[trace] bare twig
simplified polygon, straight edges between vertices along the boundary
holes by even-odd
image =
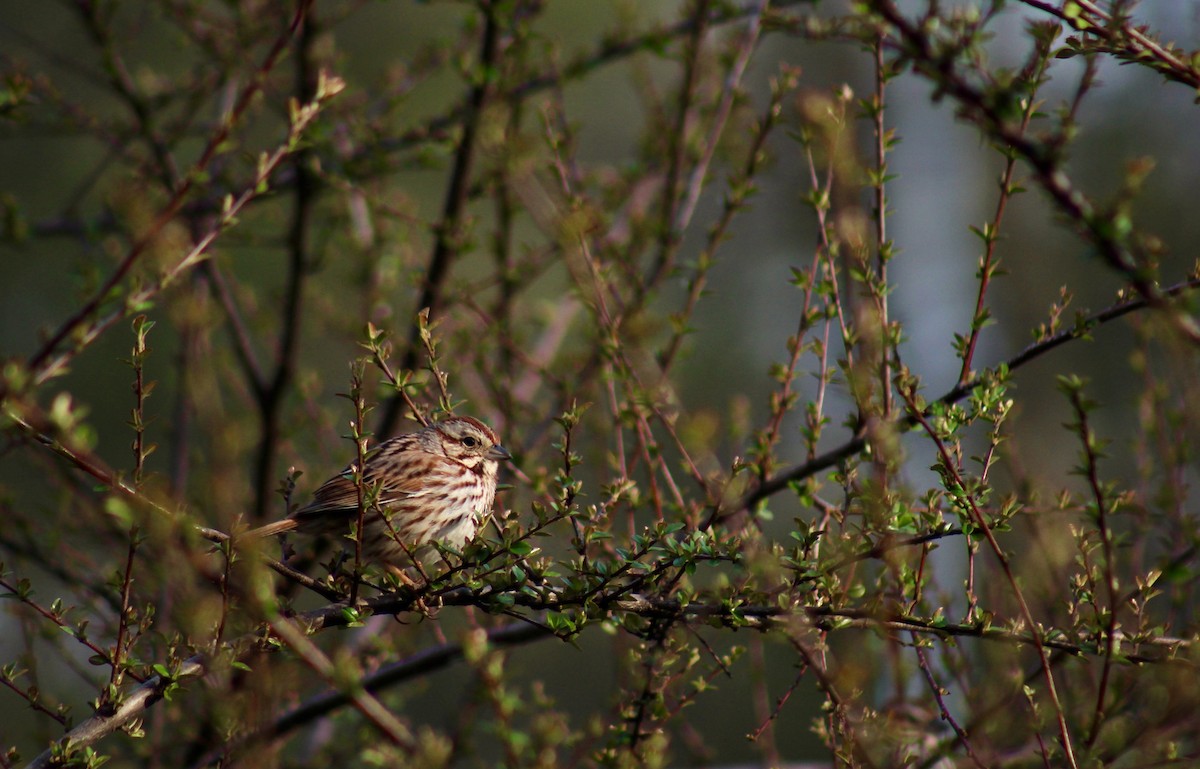
[[[786,489],[793,483],[813,476],[861,452],[867,443],[861,431],[851,439],[805,462],[776,474],[743,496],[737,508],[743,510]],[[1088,316],[1074,327],[1032,344],[1002,364],[1010,371],[1014,371],[1068,342],[1089,337],[1093,330],[1129,314],[1153,306],[1147,298],[1118,303]],[[961,400],[983,381],[983,376],[976,376],[967,382],[956,386],[936,399],[936,403],[951,404]],[[1191,278],[1160,291],[1163,297],[1170,298],[1189,293],[1200,286],[1200,278]],[[911,415],[901,421],[901,428],[908,429],[917,423]],[[710,518],[707,525],[711,525],[724,516]]]
[[[313,0],[300,0],[287,31],[279,36],[249,82],[242,90],[233,108],[210,138],[193,167],[173,193],[171,199],[139,239],[134,243],[116,268],[93,295],[69,318],[61,325],[29,360],[28,367],[39,383],[60,372],[74,353],[69,350],[55,356],[63,342],[81,330],[98,314],[112,293],[149,249],[169,222],[178,214],[196,182],[218,155],[233,127],[249,107],[264,84],[266,76],[278,62],[306,15]],[[202,241],[194,255],[190,254],[180,263],[180,267],[190,266],[209,243]],[[96,334],[106,326],[102,321],[95,321],[89,330],[88,339],[94,339]],[[8,383],[0,383],[0,401],[6,396]]]

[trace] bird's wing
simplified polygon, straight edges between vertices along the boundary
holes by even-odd
[[[364,492],[369,494],[374,486],[379,485],[378,504],[384,507],[393,506],[403,501],[431,493],[430,489],[442,486],[438,481],[461,469],[454,460],[419,451],[400,451],[368,460],[364,480]],[[339,513],[349,514],[357,511],[359,503],[359,492],[351,471],[348,467],[342,473],[329,479],[315,491],[311,502],[292,515],[299,522],[316,515]]]

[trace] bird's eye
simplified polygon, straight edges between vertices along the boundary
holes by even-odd
[[[468,448],[473,448],[479,445],[479,441],[474,437],[470,436],[466,436],[461,441],[464,446]]]

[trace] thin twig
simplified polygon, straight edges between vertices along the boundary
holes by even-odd
[[[53,357],[64,341],[84,327],[86,323],[98,313],[112,292],[147,253],[162,231],[178,214],[197,181],[202,178],[205,170],[218,155],[234,126],[250,106],[265,82],[266,76],[279,61],[296,31],[302,23],[313,0],[300,0],[286,32],[277,38],[248,84],[242,89],[233,108],[210,138],[190,172],[185,176],[167,204],[143,234],[135,241],[117,267],[87,301],[59,327],[29,360],[28,367],[39,384],[60,371],[66,364],[67,352]],[[8,384],[0,384],[0,401],[6,396]]]
[[[790,487],[792,483],[811,477],[861,452],[866,445],[865,436],[861,430],[853,438],[805,462],[776,474],[746,494],[735,508],[730,508],[731,513],[752,508],[756,504]],[[1032,344],[1002,364],[1008,371],[1014,371],[1070,341],[1089,337],[1094,330],[1126,315],[1153,306],[1149,300],[1143,298],[1118,303],[1088,316],[1073,327]],[[958,402],[984,381],[984,375],[977,375],[967,382],[957,385],[936,399],[935,403],[946,405]],[[1163,298],[1172,298],[1190,292],[1200,286],[1200,278],[1191,278],[1160,291]],[[915,418],[910,414],[899,422],[902,429],[909,429],[916,424]],[[705,528],[728,516],[711,516]]]

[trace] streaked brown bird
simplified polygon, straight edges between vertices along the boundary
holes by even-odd
[[[494,502],[499,462],[512,458],[489,427],[472,417],[453,417],[381,443],[367,459],[363,469],[363,489],[378,488],[376,503],[365,509],[362,541],[364,558],[401,570],[430,551],[433,542],[459,549],[471,541],[490,516]],[[309,535],[347,535],[358,518],[359,492],[351,465],[316,489],[313,500],[284,519],[247,532],[243,537],[267,537],[295,530]]]

